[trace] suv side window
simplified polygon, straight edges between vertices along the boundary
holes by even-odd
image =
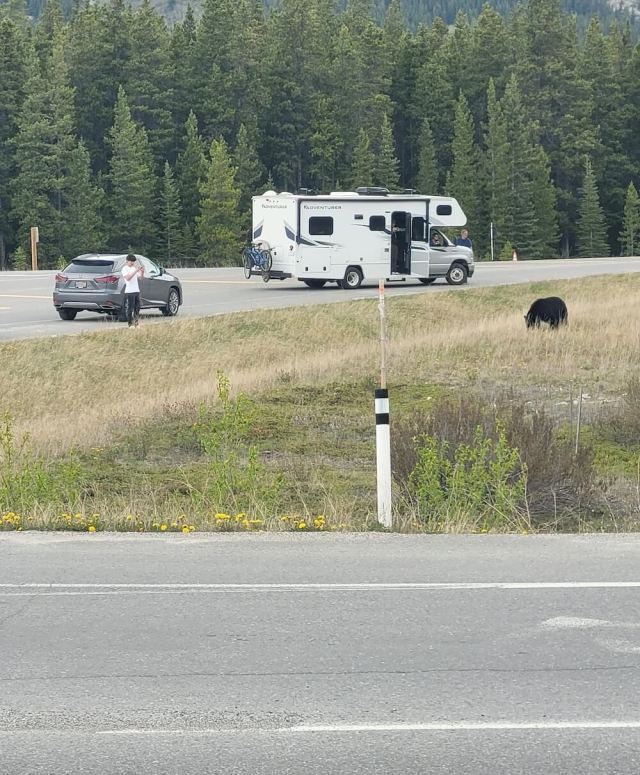
[[[144,268],[145,272],[145,277],[150,278],[158,277],[160,274],[159,268],[152,261],[145,257],[139,256],[138,259]]]

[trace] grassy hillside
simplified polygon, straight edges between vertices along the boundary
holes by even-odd
[[[371,407],[378,360],[377,304],[362,300],[316,307],[233,314],[200,320],[144,321],[140,329],[1,344],[0,411],[0,528],[20,526],[140,529],[364,528],[375,524],[375,437]],[[640,283],[632,276],[433,294],[399,295],[388,299],[389,363],[396,498],[396,523],[400,529],[455,530],[618,529],[637,527],[637,469],[640,459],[640,389],[638,385]],[[500,485],[508,506],[499,512],[463,499],[424,509],[439,494],[410,488],[410,474],[417,462],[414,440],[427,433],[452,454],[465,454],[470,473],[496,469],[502,432],[516,456]],[[522,316],[533,297],[559,292],[568,302],[571,324],[563,331],[526,331]],[[583,392],[579,446],[575,451],[579,390]],[[527,469],[527,493],[520,492],[518,475]],[[488,452],[487,464],[470,465]],[[466,487],[494,486],[468,481]]]

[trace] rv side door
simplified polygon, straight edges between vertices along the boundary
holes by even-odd
[[[429,276],[429,252],[427,242],[427,225],[425,217],[412,217],[411,266],[411,274],[425,278]]]
[[[406,212],[392,212],[391,217],[391,273],[402,274],[411,274],[411,243],[412,217],[410,213]]]

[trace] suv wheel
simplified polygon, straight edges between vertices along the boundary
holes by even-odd
[[[161,312],[163,316],[173,316],[177,315],[180,305],[180,297],[178,291],[174,288],[172,288],[169,293],[168,302],[166,306],[160,308]]]
[[[78,310],[74,309],[61,308],[57,310],[61,319],[65,321],[71,321],[75,319],[77,315]]]

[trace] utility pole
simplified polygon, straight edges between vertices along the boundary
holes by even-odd
[[[491,257],[491,261],[495,261],[494,254],[494,226],[493,221],[491,221],[490,226],[490,235]]]

